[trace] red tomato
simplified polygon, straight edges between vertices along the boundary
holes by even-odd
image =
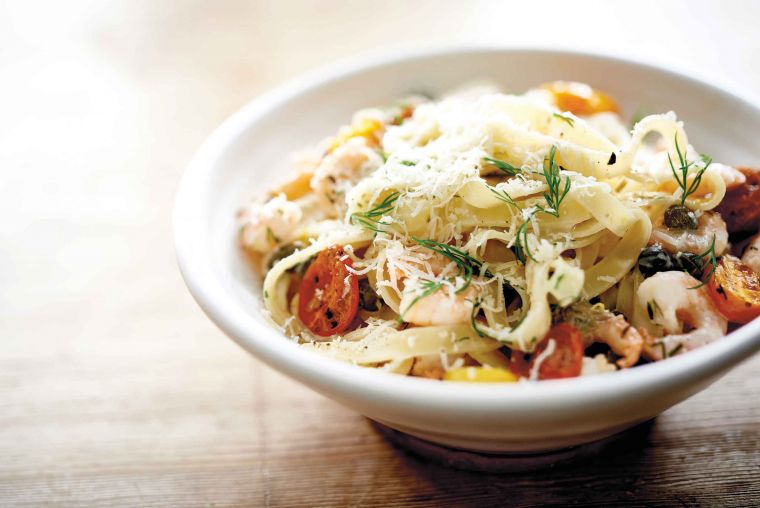
[[[516,350],[511,353],[510,369],[516,376],[527,378],[530,376],[530,371],[531,365],[529,359],[530,358],[526,359],[526,354]]]
[[[554,352],[540,364],[538,372],[539,379],[556,379],[580,376],[581,371],[584,345],[580,331],[569,323],[559,323],[550,329],[546,336],[535,349],[531,363],[531,369],[537,358],[548,346],[550,338],[555,341]]]
[[[348,271],[347,267],[352,267],[351,259],[345,255],[342,246],[332,246],[319,254],[306,271],[300,286],[298,313],[298,317],[313,333],[325,337],[340,333],[346,330],[353,321],[358,309],[359,300],[358,277]]]
[[[760,277],[749,267],[733,256],[726,255],[719,260],[714,273],[708,283],[708,292],[719,311],[731,322],[743,324],[752,320],[760,315]]]

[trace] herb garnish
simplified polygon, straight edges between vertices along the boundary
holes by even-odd
[[[548,158],[544,158],[544,171],[541,173],[545,178],[548,188],[548,192],[544,192],[543,195],[549,207],[537,206],[538,209],[543,212],[559,218],[559,209],[562,202],[569,192],[571,186],[571,182],[569,178],[565,178],[564,182],[564,187],[562,187],[561,168],[555,161],[556,150],[556,146],[552,146]]]
[[[703,166],[697,170],[692,182],[688,182],[688,177],[689,169],[698,161],[687,161],[686,156],[681,150],[678,143],[677,133],[674,137],[676,151],[678,156],[680,166],[677,170],[669,153],[668,160],[674,177],[682,191],[681,200],[681,205],[685,206],[685,200],[698,189],[703,175],[712,162],[711,158],[703,154],[700,157]]]
[[[371,209],[365,212],[359,212],[351,214],[351,219],[352,223],[359,225],[376,233],[381,233],[386,231],[380,227],[390,225],[380,220],[383,216],[388,214],[393,208],[400,195],[400,192],[393,192],[386,197],[383,201]]]
[[[411,308],[421,299],[431,295],[437,291],[443,286],[443,282],[439,281],[429,280],[422,280],[419,284],[422,289],[419,295],[415,297],[409,305],[401,313],[399,317],[403,320],[403,316]]]
[[[484,157],[483,160],[493,165],[498,169],[507,174],[511,176],[515,176],[521,173],[522,169],[518,167],[512,165],[504,161],[499,160],[488,157]]]
[[[422,246],[440,254],[452,261],[457,265],[460,275],[462,275],[465,281],[464,285],[456,290],[455,293],[460,293],[468,288],[477,269],[479,273],[482,267],[482,262],[469,255],[468,253],[450,245],[438,242],[428,239],[423,239],[412,237],[413,241]],[[487,270],[482,274],[488,277],[493,277]]]
[[[488,186],[489,190],[494,194],[496,198],[505,203],[512,206],[518,210],[521,210],[521,208],[507,192],[503,190],[499,190],[492,186]]]
[[[476,319],[478,314],[480,310],[480,306],[483,300],[479,298],[472,302],[473,306],[471,313],[470,319],[473,330],[477,333],[479,337],[485,337],[488,335],[478,328]]]
[[[529,258],[535,261],[535,259],[529,249],[527,237],[527,228],[532,217],[536,212],[534,211],[527,219],[518,226],[515,241],[515,254],[518,260],[524,264],[527,258]],[[519,211],[523,210],[506,191],[497,189],[493,187],[489,186],[489,190],[493,193],[496,198],[505,203],[513,207]]]
[[[562,203],[570,190],[571,180],[566,177],[562,185],[561,168],[555,161],[556,151],[556,146],[552,146],[548,158],[544,158],[544,170],[540,174],[544,177],[549,191],[543,193],[543,196],[548,206],[537,205],[535,210],[518,226],[515,243],[515,253],[519,261],[524,264],[528,258],[536,261],[530,250],[528,240],[528,227],[533,217],[536,213],[541,212],[559,218],[560,214],[559,211]]]
[[[514,248],[517,259],[524,264],[529,259],[536,261],[530,250],[528,240],[528,228],[533,218],[539,211],[558,218],[560,215],[559,208],[570,190],[571,182],[569,178],[564,178],[564,186],[562,182],[561,170],[564,169],[556,163],[555,158],[557,150],[556,146],[552,146],[548,157],[544,159],[543,172],[536,172],[544,177],[548,188],[543,194],[547,206],[537,205],[517,228]],[[489,189],[497,199],[519,210],[523,210],[506,191],[489,186]],[[491,161],[494,159],[485,159]]]
[[[415,166],[416,164],[415,162],[407,160],[403,160],[399,162],[401,164],[408,167]]]
[[[528,258],[534,261],[537,261],[530,251],[527,234],[527,230],[533,215],[532,215],[521,223],[516,232],[515,245],[515,254],[518,260],[524,264],[525,264]]]
[[[684,344],[680,343],[678,345],[674,347],[671,351],[668,352],[667,357],[671,357],[678,353],[683,347],[683,345]]]
[[[715,251],[715,245],[716,235],[714,235],[710,246],[707,250],[697,255],[692,259],[699,264],[702,272],[706,269],[709,264],[710,268],[710,271],[699,285],[689,288],[690,289],[697,289],[702,287],[708,283],[716,270],[717,262]]]
[[[482,262],[474,258],[465,252],[453,246],[427,239],[412,238],[415,242],[420,245],[442,255],[455,263],[459,269],[459,273],[464,279],[464,284],[453,292],[457,294],[464,292],[471,285],[472,279],[476,271],[480,272],[482,266]],[[445,281],[427,280],[422,280],[419,284],[422,290],[412,301],[402,313],[400,317],[402,320],[405,313],[422,298],[429,296],[443,287]],[[492,274],[486,270],[483,274],[488,277],[492,277]]]
[[[574,127],[574,119],[568,116],[564,115],[560,113],[553,113],[553,117],[557,118],[567,123],[572,127]]]

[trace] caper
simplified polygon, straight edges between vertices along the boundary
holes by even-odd
[[[678,252],[675,257],[675,261],[677,268],[691,275],[695,278],[699,280],[701,279],[704,269],[700,256],[689,252]]]
[[[673,205],[666,210],[664,214],[664,222],[667,227],[677,229],[697,229],[698,225],[697,218],[693,211],[682,205]]]
[[[638,266],[640,271],[645,277],[649,277],[659,272],[676,270],[674,261],[670,254],[663,249],[660,245],[655,244],[647,247],[642,250],[638,258]]]
[[[373,312],[379,310],[378,296],[368,279],[364,278],[359,280],[359,303],[360,307],[368,311]]]

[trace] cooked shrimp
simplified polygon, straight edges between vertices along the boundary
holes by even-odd
[[[690,252],[696,254],[701,254],[710,248],[714,236],[715,238],[715,254],[719,257],[725,250],[728,243],[728,234],[725,223],[719,214],[705,211],[698,219],[698,226],[697,230],[683,229],[672,229],[662,224],[653,228],[648,245],[659,244],[666,250],[672,253],[683,252]]]
[[[616,363],[621,368],[628,368],[633,366],[639,360],[644,344],[644,339],[637,329],[633,326],[621,315],[613,315],[610,311],[606,311],[606,316],[599,320],[592,334],[595,341],[605,343],[618,355],[622,357]]]
[[[640,304],[647,309],[650,320],[664,331],[666,335],[646,341],[643,352],[646,357],[652,360],[661,360],[682,349],[686,351],[694,349],[722,337],[727,332],[727,321],[717,310],[704,287],[695,288],[701,282],[684,272],[670,271],[656,274],[642,282],[638,290],[637,297]]]
[[[404,321],[422,326],[447,325],[470,322],[473,309],[473,302],[477,295],[477,291],[473,285],[457,294],[453,288],[446,286],[440,288],[426,296],[421,296],[425,288],[409,285],[405,290],[400,303],[400,307]]]
[[[628,323],[624,316],[614,314],[600,304],[592,305],[586,302],[581,302],[561,310],[562,319],[568,322],[580,330],[587,346],[594,342],[598,342],[606,344],[611,348],[613,352],[622,357],[616,363],[621,368],[627,368],[633,366],[639,359],[644,343],[644,339],[638,329]]]
[[[354,137],[339,146],[325,156],[315,171],[311,181],[311,188],[319,198],[320,202],[324,210],[334,214],[337,206],[345,204],[345,193],[370,170],[382,166],[382,158],[370,145],[368,140],[364,137]]]
[[[241,243],[245,248],[262,253],[271,251],[275,247],[288,243],[293,240],[295,226],[303,219],[303,213],[299,205],[287,200],[285,194],[280,194],[264,203],[255,203],[240,213],[239,218],[242,222],[241,237]]]
[[[747,246],[741,259],[741,261],[752,269],[755,273],[760,274],[760,234],[754,236]]]

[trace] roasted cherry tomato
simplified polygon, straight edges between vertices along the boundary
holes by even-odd
[[[554,82],[543,84],[541,88],[550,92],[553,96],[557,108],[563,111],[568,111],[579,116],[584,116],[604,112],[618,112],[619,108],[615,101],[607,95],[583,83],[563,81],[554,81]]]
[[[298,313],[299,319],[315,334],[325,337],[340,333],[347,329],[356,316],[359,300],[358,277],[348,271],[347,267],[352,267],[352,262],[341,246],[332,246],[319,254],[306,271],[300,286]]]
[[[517,376],[527,378],[530,376],[531,365],[530,358],[524,353],[514,350],[516,351],[512,351],[510,363],[510,370]]]
[[[748,322],[760,315],[760,276],[734,256],[726,255],[719,260],[714,273],[708,283],[709,293],[718,309],[729,321],[743,324]]]
[[[581,332],[573,326],[567,323],[559,323],[551,328],[545,337],[535,349],[531,363],[531,369],[539,356],[547,349],[550,339],[554,339],[555,345],[553,353],[540,364],[538,371],[538,379],[555,379],[579,376],[581,372],[584,347]]]

